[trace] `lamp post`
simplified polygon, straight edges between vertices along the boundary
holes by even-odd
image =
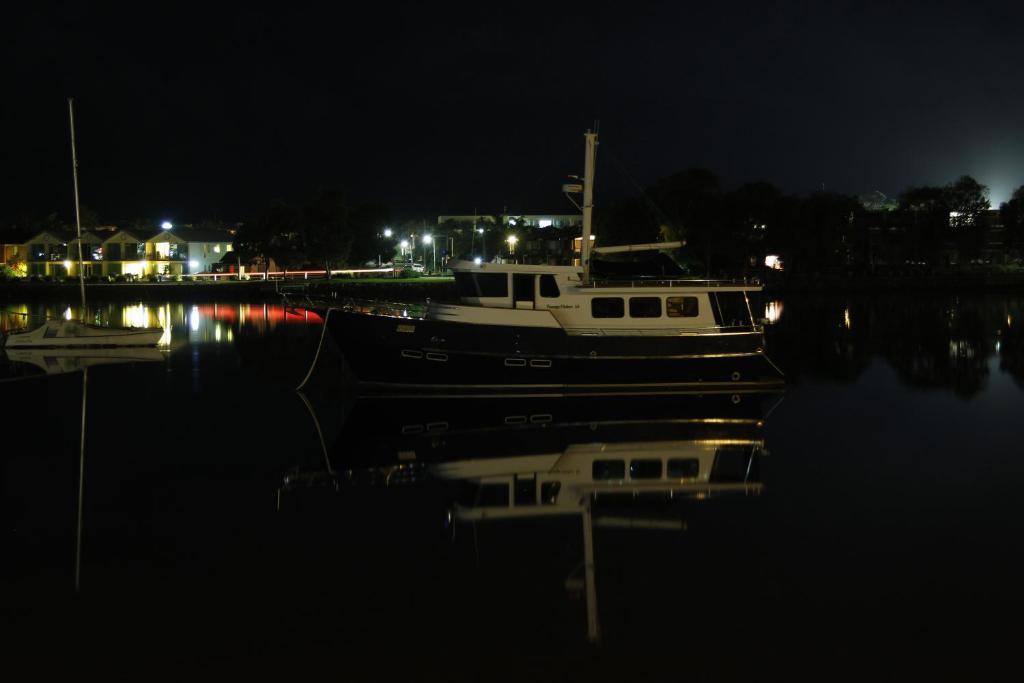
[[[430,244],[432,248],[432,267],[431,272],[434,272],[436,269],[436,246],[434,241],[432,235],[428,234],[424,234],[422,238],[422,242],[424,246],[424,262],[425,260],[425,253],[426,245]]]

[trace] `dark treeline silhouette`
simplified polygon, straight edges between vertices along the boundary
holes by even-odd
[[[877,194],[861,197],[823,191],[804,196],[784,194],[768,182],[747,183],[727,192],[715,174],[705,169],[688,169],[659,180],[639,197],[629,198],[596,210],[595,231],[603,244],[665,240],[685,240],[680,258],[691,273],[713,276],[746,274],[761,267],[765,254],[779,255],[787,272],[797,274],[839,272],[856,273],[910,266],[936,268],[968,263],[1019,263],[1024,245],[1024,186],[997,211],[990,210],[987,188],[967,175],[942,187],[926,186],[908,188],[895,202]]]
[[[355,200],[345,190],[321,189],[300,203],[274,202],[239,227],[234,246],[242,254],[259,258],[267,265],[271,259],[280,267],[295,269],[308,267],[327,270],[347,265],[367,263],[384,253],[390,259],[394,245],[384,238],[381,229],[388,222],[390,211],[382,205]]]

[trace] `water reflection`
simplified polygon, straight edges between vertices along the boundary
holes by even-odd
[[[761,462],[765,455],[764,430],[766,414],[782,399],[778,393],[722,397],[534,399],[530,401],[502,400],[484,404],[456,401],[430,407],[419,401],[361,401],[350,408],[347,421],[336,435],[329,435],[329,425],[337,420],[335,409],[299,393],[322,447],[322,461],[289,471],[278,492],[278,510],[287,509],[296,497],[312,491],[330,490],[344,496],[358,489],[435,487],[447,502],[446,522],[453,543],[467,538],[479,562],[476,545],[492,526],[576,522],[566,530],[566,544],[581,547],[563,582],[569,598],[585,596],[586,634],[592,643],[601,640],[596,564],[628,549],[620,542],[600,546],[602,530],[661,535],[661,542],[670,542],[688,529],[688,517],[693,506],[724,496],[755,496],[762,493]]]
[[[1018,386],[1024,386],[1024,332],[1013,321],[1021,319],[1024,297],[1005,295],[963,295],[909,294],[903,295],[840,297],[789,296],[786,300],[786,315],[782,317],[780,302],[769,303],[767,336],[773,358],[783,368],[790,382],[809,377],[849,382],[859,377],[876,356],[893,367],[904,384],[925,389],[949,389],[965,400],[983,391],[994,368],[1011,375]]]

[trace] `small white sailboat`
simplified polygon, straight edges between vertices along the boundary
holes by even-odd
[[[41,326],[31,329],[11,331],[0,341],[0,345],[9,348],[36,348],[123,347],[156,346],[163,335],[163,328],[118,328],[89,324],[82,320],[47,320]],[[78,271],[81,299],[81,316],[87,315],[84,279],[77,169],[73,107],[73,98],[68,99],[76,217],[76,227],[78,247]]]

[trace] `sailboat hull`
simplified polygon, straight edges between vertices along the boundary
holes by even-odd
[[[156,346],[163,335],[163,328],[115,328],[91,325],[75,321],[50,320],[38,327],[30,330],[9,333],[5,339],[5,348],[72,348],[95,347],[135,347]]]

